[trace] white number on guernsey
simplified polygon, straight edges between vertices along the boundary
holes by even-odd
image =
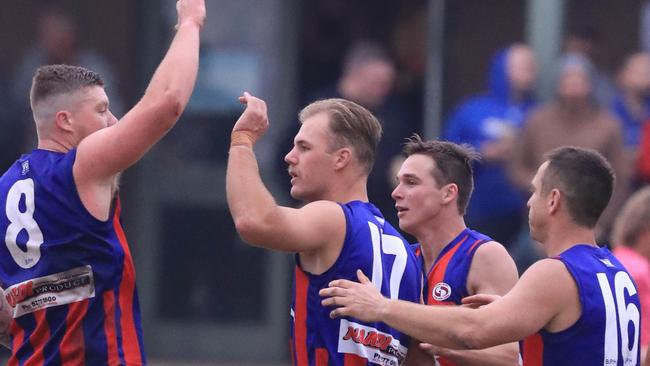
[[[34,184],[32,179],[24,179],[13,184],[8,193],[6,201],[6,214],[10,223],[6,231],[5,242],[14,261],[22,268],[31,268],[38,262],[41,256],[40,247],[43,242],[43,236],[39,226],[33,217],[35,209],[34,194]],[[18,236],[23,229],[27,234],[28,238],[25,252],[17,245]],[[25,211],[21,212],[19,204],[23,194],[25,197]]]
[[[390,276],[390,299],[397,299],[399,295],[400,286],[407,262],[407,254],[406,249],[401,239],[395,236],[384,234],[379,229],[374,223],[368,222],[372,239],[373,251],[373,259],[372,282],[375,287],[381,290],[383,278],[382,253],[395,256]]]
[[[621,341],[621,351],[624,365],[636,365],[639,337],[639,327],[640,315],[639,310],[634,303],[625,304],[625,290],[629,296],[635,295],[637,291],[632,281],[627,273],[623,271],[616,272],[614,282],[614,291],[610,287],[606,274],[602,273],[597,274],[606,310],[605,347],[604,352],[605,352],[603,365],[613,365],[618,364],[618,356],[617,317],[619,326]],[[628,326],[631,321],[634,329],[634,340],[630,350],[629,337]],[[614,293],[615,291],[616,303],[614,301]]]

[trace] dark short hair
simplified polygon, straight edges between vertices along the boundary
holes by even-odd
[[[464,215],[472,193],[474,186],[472,162],[480,160],[480,154],[473,149],[470,145],[464,144],[460,145],[452,142],[436,140],[423,141],[418,134],[414,134],[404,145],[403,152],[407,157],[416,154],[420,154],[428,156],[434,160],[436,167],[431,173],[437,183],[441,186],[451,183],[457,184],[458,190],[458,194],[457,205],[459,214]]]
[[[104,82],[99,74],[83,67],[67,65],[47,65],[39,67],[36,71],[32,81],[32,85],[30,95],[30,100],[32,107],[39,102],[51,96],[59,94],[69,93],[91,86],[104,86]]]
[[[326,113],[329,117],[329,127],[334,139],[331,148],[336,149],[346,146],[352,147],[360,164],[366,169],[366,174],[371,171],[375,160],[376,150],[382,134],[382,128],[380,123],[372,113],[358,104],[348,100],[337,98],[316,101],[306,106],[299,114],[299,119],[301,123],[311,116],[320,113]]]
[[[593,228],[610,200],[614,186],[615,177],[611,166],[601,154],[594,150],[570,146],[563,146],[548,152],[545,156],[548,165],[541,182],[541,188],[542,194],[546,195],[553,189],[559,189],[565,197],[569,213],[575,223],[584,227]]]

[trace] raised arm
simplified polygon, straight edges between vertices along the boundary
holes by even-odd
[[[394,328],[422,341],[451,349],[480,349],[520,340],[552,324],[551,331],[558,331],[556,322],[564,322],[567,327],[575,321],[580,313],[580,306],[576,284],[566,268],[560,261],[547,259],[536,263],[526,272],[512,290],[503,297],[490,304],[478,309],[459,307],[428,306],[401,301],[386,299],[360,274],[361,283],[344,280],[333,281],[328,288],[321,290],[320,294],[324,297],[323,305],[336,307],[331,312],[332,317],[351,316],[364,321],[382,321]]]
[[[74,168],[75,179],[78,185],[104,183],[139,160],[147,150],[167,132],[176,122],[187,104],[194,86],[198,68],[199,40],[199,32],[205,17],[205,7],[204,0],[178,0],[177,5],[178,21],[176,34],[167,53],[156,70],[142,99],[116,124],[92,134],[83,140],[78,147]]]
[[[260,99],[245,92],[240,101],[248,105],[233,128],[226,178],[227,202],[237,230],[243,239],[250,244],[267,248],[291,252],[300,252],[317,250],[331,243],[343,243],[346,226],[345,218],[342,209],[335,203],[327,201],[316,201],[298,209],[279,206],[262,182],[253,148],[254,144],[265,132],[268,126],[266,104]]]

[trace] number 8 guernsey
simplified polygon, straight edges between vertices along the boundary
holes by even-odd
[[[328,270],[318,276],[301,270],[298,254],[296,258],[295,278],[291,312],[291,345],[294,365],[305,366],[336,365],[340,366],[365,365],[399,366],[404,360],[409,346],[409,337],[381,323],[365,323],[352,318],[330,319],[329,312],[333,309],[321,306],[318,291],[328,286],[329,282],[336,279],[357,280],[356,270],[360,269],[370,278],[372,282],[386,297],[419,303],[421,295],[421,274],[416,257],[407,243],[371,203],[354,201],[341,205],[346,219],[346,234],[344,243],[338,258]]]
[[[41,365],[46,360],[59,364],[116,365],[140,365],[145,363],[138,301],[135,289],[135,273],[131,257],[119,219],[119,200],[115,198],[110,218],[104,222],[96,219],[86,210],[77,193],[72,171],[77,149],[64,153],[36,149],[30,154],[22,156],[0,179],[0,207],[4,209],[0,217],[0,233],[4,238],[4,245],[0,245],[0,280],[13,320],[10,326],[12,354],[9,364]]]

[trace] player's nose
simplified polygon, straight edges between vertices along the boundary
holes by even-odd
[[[291,165],[295,165],[296,161],[295,152],[295,147],[294,147],[286,154],[284,160],[287,164]]]
[[[395,200],[402,199],[401,186],[398,184],[393,191],[392,190],[391,197]]]

